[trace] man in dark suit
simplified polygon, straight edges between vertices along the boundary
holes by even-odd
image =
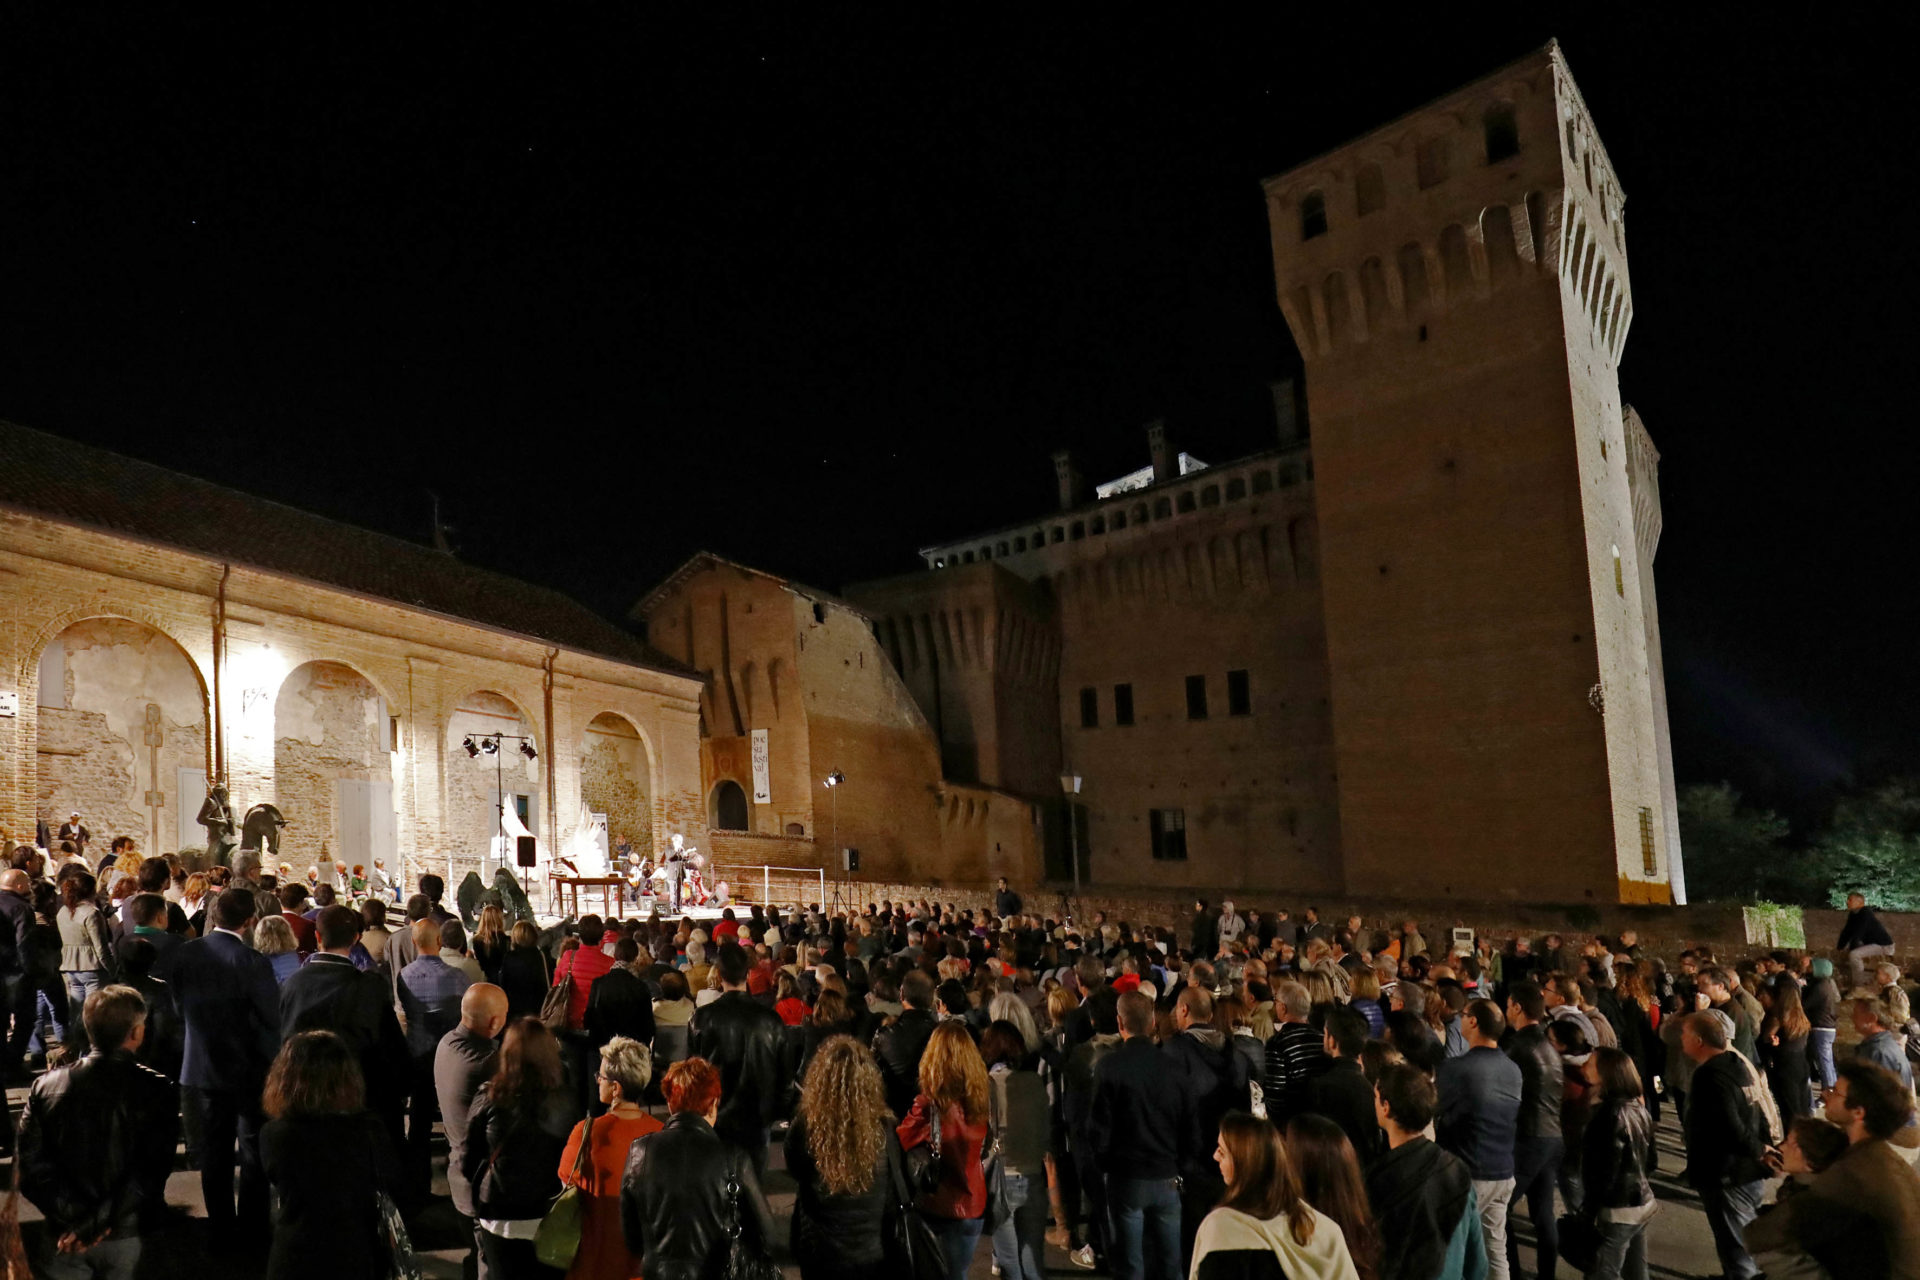
[[[1369,1027],[1363,1014],[1349,1006],[1336,1005],[1328,1010],[1324,1026],[1323,1047],[1331,1062],[1308,1082],[1306,1110],[1333,1120],[1347,1135],[1364,1170],[1379,1151],[1381,1136],[1373,1106],[1374,1089],[1366,1078],[1358,1057],[1368,1039]]]
[[[625,1036],[645,1045],[651,1045],[654,1032],[651,992],[647,984],[635,971],[639,950],[637,941],[624,936],[615,946],[613,969],[594,980],[590,987],[584,1022],[588,1046],[597,1067],[599,1051],[616,1036]]]
[[[175,957],[171,987],[185,1026],[182,1084],[183,1102],[197,1122],[188,1131],[198,1135],[197,1148],[189,1153],[200,1169],[204,1199],[214,1240],[233,1240],[236,1231],[262,1239],[268,1231],[267,1188],[259,1158],[260,1097],[267,1073],[280,1044],[278,990],[270,962],[247,945],[242,933],[256,916],[256,902],[249,892],[227,892],[218,898],[209,935],[183,945]],[[239,1211],[236,1219],[234,1174],[236,1144],[239,1158]]]
[[[122,909],[121,922],[126,926],[123,932],[116,926],[116,943],[135,937],[145,938],[153,947],[155,952],[153,975],[164,981],[168,979],[178,949],[188,941],[188,937],[168,931],[168,902],[160,894],[143,892],[134,896]]]
[[[723,1100],[713,1128],[724,1139],[741,1148],[751,1160],[757,1176],[766,1168],[768,1136],[784,1084],[781,1071],[786,1041],[784,1024],[776,1013],[754,1000],[747,992],[748,958],[736,943],[721,945],[716,964],[723,993],[719,999],[697,1010],[690,1024],[690,1046],[694,1055],[705,1058],[721,1071]]]
[[[360,917],[352,910],[336,905],[323,908],[316,922],[320,950],[289,977],[279,990],[279,1028],[283,1040],[303,1031],[328,1030],[341,1037],[358,1057],[365,1082],[368,1107],[388,1125],[398,1150],[402,1135],[401,1122],[406,1099],[408,1051],[406,1041],[394,1012],[387,981],[379,975],[357,969],[350,954],[360,932]]]
[[[18,1076],[23,1065],[25,1051],[35,1023],[36,991],[33,976],[28,970],[28,934],[35,921],[31,897],[31,881],[25,870],[10,868],[0,875],[0,1018],[11,1018],[11,1029],[5,1040],[5,1057],[0,1067],[6,1076]],[[10,1134],[0,1137],[0,1150],[11,1149]]]

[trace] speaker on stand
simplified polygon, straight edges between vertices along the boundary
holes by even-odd
[[[841,848],[841,875],[834,887],[832,903],[827,913],[829,918],[844,911],[850,921],[855,914],[851,891],[851,874],[859,870],[859,851],[855,848]]]

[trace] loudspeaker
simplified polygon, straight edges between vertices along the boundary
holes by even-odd
[[[843,848],[842,852],[843,866],[843,871],[859,871],[859,851],[854,848]]]
[[[520,867],[529,868],[536,866],[537,856],[537,842],[534,836],[519,836],[517,840],[517,862]]]

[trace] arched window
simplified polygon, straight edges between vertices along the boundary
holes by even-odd
[[[1193,512],[1196,508],[1195,496],[1191,490],[1182,492],[1177,496],[1176,505],[1178,511],[1184,513]]]
[[[1520,150],[1516,118],[1513,106],[1507,103],[1496,103],[1488,108],[1483,117],[1483,126],[1488,164],[1495,163],[1516,156]]]
[[[1065,529],[1061,526],[1054,526],[1051,531],[1051,541],[1057,544],[1065,541]]]
[[[1086,530],[1084,521],[1076,521],[1071,524],[1070,534],[1071,540],[1082,540],[1086,535]]]
[[[979,554],[979,560],[986,561],[993,559],[993,550],[991,545],[980,547]]]
[[[1252,477],[1252,491],[1255,495],[1272,491],[1273,486],[1273,479],[1271,474],[1263,469],[1254,473]]]
[[[1200,504],[1205,507],[1214,507],[1220,505],[1221,499],[1221,492],[1218,484],[1204,486],[1200,495]]]
[[[1519,263],[1511,213],[1506,206],[1494,206],[1483,212],[1482,229],[1491,286],[1496,289],[1511,281],[1519,272]]]
[[[1016,553],[1027,551],[1027,539],[1023,536],[1013,539],[1013,548]]]
[[[1351,309],[1346,279],[1342,272],[1333,272],[1323,283],[1323,294],[1329,342],[1336,345],[1348,341],[1352,336]]]
[[[1443,230],[1440,241],[1440,252],[1443,269],[1447,305],[1456,305],[1471,296],[1473,288],[1472,264],[1464,229],[1458,224],[1453,224]]]
[[[714,789],[710,802],[710,824],[715,830],[750,831],[750,813],[745,792],[739,784],[731,780],[723,780]]]
[[[1127,524],[1127,513],[1123,510],[1116,510],[1112,514],[1109,524],[1110,529],[1116,531],[1126,528]]]
[[[1444,137],[1435,137],[1421,143],[1416,154],[1417,179],[1419,188],[1425,190],[1447,180],[1450,168],[1450,141]]]
[[[1363,217],[1384,207],[1386,200],[1383,174],[1379,164],[1362,165],[1357,174],[1355,186],[1357,211],[1359,216]]]
[[[1154,519],[1164,519],[1170,517],[1173,513],[1171,501],[1168,497],[1162,496],[1155,500],[1154,509]]]
[[[1325,235],[1328,230],[1325,197],[1318,191],[1311,191],[1303,198],[1300,205],[1301,225],[1301,240],[1308,240]]]
[[[1425,317],[1430,308],[1431,294],[1424,251],[1418,243],[1408,243],[1401,248],[1397,256],[1397,266],[1400,273],[1406,310],[1409,320],[1417,321]]]
[[[1145,504],[1136,504],[1133,509],[1131,518],[1135,525],[1145,525],[1148,521],[1148,511]]]
[[[1089,529],[1090,534],[1098,536],[1105,533],[1106,529],[1105,516],[1097,516],[1092,518]]]
[[[1003,558],[1009,554],[1010,550],[1009,543],[1003,539],[998,545],[998,555]]]
[[[1245,479],[1241,477],[1235,477],[1227,483],[1225,494],[1226,500],[1230,502],[1245,499],[1247,492],[1247,484]]]
[[[1366,323],[1370,334],[1375,332],[1386,321],[1390,305],[1387,290],[1384,271],[1381,261],[1376,257],[1367,259],[1361,266],[1359,276]]]

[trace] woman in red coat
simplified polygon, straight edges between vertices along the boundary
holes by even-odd
[[[565,1148],[558,1170],[563,1183],[578,1186],[585,1195],[581,1245],[567,1274],[570,1280],[640,1280],[640,1259],[628,1250],[622,1227],[620,1201],[622,1178],[632,1142],[664,1126],[644,1109],[642,1099],[653,1072],[649,1048],[629,1038],[616,1036],[601,1050],[598,1080],[599,1099],[610,1108],[606,1113],[576,1126]],[[590,1123],[591,1135],[585,1162],[580,1163],[581,1145]]]
[[[984,1061],[962,1022],[955,1020],[935,1026],[919,1067],[919,1094],[896,1132],[905,1151],[933,1144],[933,1124],[938,1116],[939,1140],[933,1155],[941,1170],[938,1186],[918,1197],[916,1207],[941,1243],[947,1262],[950,1280],[965,1280],[972,1255],[982,1231],[988,1196],[981,1161],[989,1124],[988,1077]]]

